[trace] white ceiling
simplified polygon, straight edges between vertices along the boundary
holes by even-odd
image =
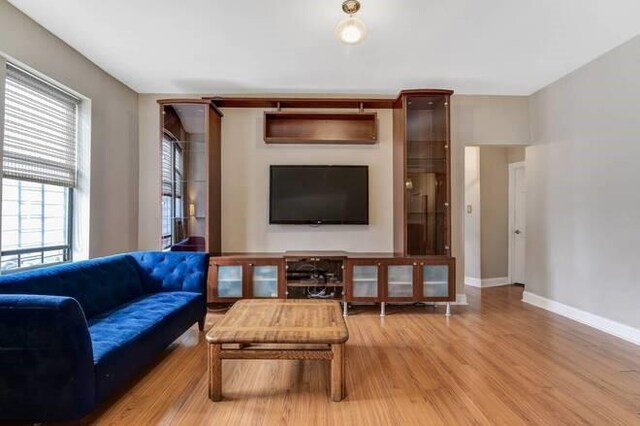
[[[370,34],[361,44],[349,46],[337,41],[334,32],[335,25],[344,15],[341,9],[342,0],[181,0],[8,0],[15,6],[128,86],[141,93],[337,93],[395,94],[401,88],[429,87],[454,89],[457,93],[527,95],[543,87],[640,33],[640,0],[363,0],[359,15],[367,25]]]

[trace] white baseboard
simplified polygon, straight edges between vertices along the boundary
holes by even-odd
[[[640,346],[640,329],[635,328],[585,311],[538,295],[524,290],[522,301],[568,318],[599,330],[617,337]]]
[[[509,285],[511,284],[508,277],[486,278],[482,279],[473,277],[469,277],[465,276],[465,285],[482,288]]]

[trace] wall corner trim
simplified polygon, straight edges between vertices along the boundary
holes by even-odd
[[[455,305],[468,305],[467,296],[465,293],[458,293],[457,292],[456,297]]]
[[[640,329],[635,328],[573,307],[538,295],[524,290],[522,301],[532,305],[560,315],[609,334],[640,346]]]
[[[509,285],[511,284],[509,277],[486,278],[480,279],[481,278],[471,277],[465,276],[465,285],[471,286],[473,287],[484,288],[500,286]]]
[[[467,295],[464,293],[457,293],[456,296],[456,300],[449,303],[452,305],[467,306],[468,304]],[[436,306],[437,305],[443,306],[447,304],[447,302],[435,302]],[[428,303],[430,302],[425,302]]]
[[[467,276],[466,277],[465,275],[464,280],[465,285],[476,287],[481,287],[482,285],[481,279],[479,278]]]

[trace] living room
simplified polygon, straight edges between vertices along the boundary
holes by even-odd
[[[637,267],[638,227],[632,218],[640,176],[631,159],[638,155],[640,96],[638,4],[623,0],[604,4],[499,2],[386,2],[374,1],[153,4],[147,2],[0,1],[0,137],[3,149],[0,303],[0,420],[15,424],[74,422],[105,424],[211,423],[236,424],[497,424],[638,423],[640,383]],[[501,205],[484,193],[497,185],[487,177],[479,185],[482,204],[469,196],[469,160],[477,148],[479,176],[495,167],[483,165],[483,151],[500,150]],[[508,150],[517,151],[522,170],[521,191],[505,191],[510,172]],[[493,255],[503,267],[497,274],[469,276],[469,262],[479,265]],[[499,233],[483,224],[500,218]]]

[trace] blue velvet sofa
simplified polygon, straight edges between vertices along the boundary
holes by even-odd
[[[36,421],[77,420],[91,412],[97,405],[122,388],[155,360],[166,347],[196,322],[202,328],[206,311],[205,287],[209,255],[202,253],[178,252],[135,252],[0,276],[0,420],[23,420]]]

